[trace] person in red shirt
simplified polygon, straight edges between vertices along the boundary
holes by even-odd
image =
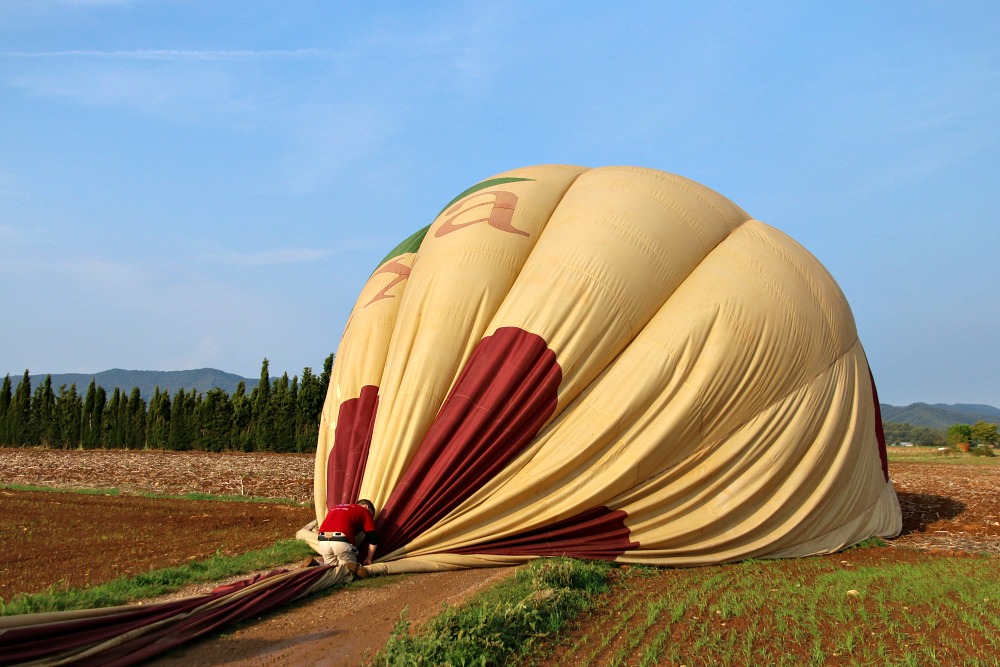
[[[354,504],[341,504],[330,508],[318,531],[319,552],[322,556],[325,565],[343,565],[358,578],[365,578],[367,573],[363,566],[371,563],[376,549],[377,537],[374,521],[374,505],[370,500],[362,499]],[[367,551],[362,564],[358,565],[358,550],[354,543],[359,533],[364,533]]]

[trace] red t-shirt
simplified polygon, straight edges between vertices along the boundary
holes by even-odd
[[[371,515],[365,507],[355,504],[343,504],[332,507],[319,528],[319,532],[344,532],[345,538],[353,544],[357,532],[375,533],[375,526]]]

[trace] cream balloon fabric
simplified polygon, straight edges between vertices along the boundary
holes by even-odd
[[[434,222],[405,241],[378,266],[361,292],[337,351],[316,456],[315,507],[318,521],[332,505],[367,497],[377,504],[380,541],[375,571],[396,572],[510,564],[546,554],[672,565],[719,563],[751,557],[786,557],[832,552],[875,535],[892,537],[901,530],[900,510],[887,469],[875,388],[849,307],[831,276],[814,257],[786,235],[754,219],[718,193],[679,176],[641,168],[550,165],[517,169],[476,184],[447,204]]]

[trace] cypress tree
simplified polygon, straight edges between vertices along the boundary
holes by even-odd
[[[233,406],[228,394],[220,388],[214,388],[206,393],[200,407],[199,421],[201,428],[201,448],[207,451],[224,451],[232,448],[231,438],[233,418]]]
[[[67,391],[65,384],[61,385],[59,395],[56,400],[56,412],[59,423],[59,432],[60,446],[64,449],[78,448],[80,444],[83,402],[76,389],[76,384],[72,383]]]
[[[323,370],[320,378],[321,390],[321,398],[319,402],[321,407],[325,403],[325,399],[329,388],[332,376],[332,370],[334,362],[334,354],[330,353],[324,361]]]
[[[92,377],[83,404],[83,416],[81,438],[83,448],[88,449],[96,447],[100,440],[99,420],[95,419],[96,389],[96,382]]]
[[[289,381],[286,371],[281,377],[275,380],[268,410],[271,417],[270,439],[267,443],[267,451],[281,452],[294,451],[294,404],[290,401]]]
[[[188,445],[188,449],[192,449],[195,441],[201,429],[201,425],[198,419],[201,404],[203,403],[203,395],[193,389],[186,395],[185,402],[185,416],[187,420]]]
[[[126,408],[128,428],[127,432],[128,436],[125,443],[126,449],[140,449],[144,448],[146,440],[146,402],[142,399],[139,387],[134,387],[131,392],[128,400]]]
[[[105,390],[102,386],[97,385],[93,412],[94,430],[96,436],[95,447],[104,447],[104,436],[103,421],[105,409],[107,402],[107,395]]]
[[[31,400],[31,385],[29,371],[25,369],[24,376],[14,392],[9,410],[10,418],[11,444],[18,446],[32,445],[34,439],[32,435],[30,406]]]
[[[116,420],[118,444],[116,445],[116,449],[127,449],[129,440],[131,436],[131,425],[129,421],[128,402],[128,398],[123,390],[120,395],[120,399],[116,416]]]
[[[174,395],[171,406],[169,431],[168,440],[168,449],[176,451],[183,451],[188,449],[190,444],[190,439],[188,431],[188,421],[186,412],[187,408],[187,398],[183,388],[179,388]]]
[[[0,392],[0,445],[9,445],[13,444],[11,439],[10,426],[10,407],[12,400],[12,383],[9,374],[6,374]]]
[[[171,408],[170,398],[166,391],[161,392],[157,385],[154,391],[154,395],[150,402],[149,407],[147,425],[147,441],[149,449],[166,449],[168,445]]]
[[[289,400],[287,404],[284,419],[286,420],[288,432],[288,451],[297,451],[298,445],[298,431],[297,410],[298,404],[299,384],[297,376],[293,376],[291,382],[289,390]]]
[[[321,383],[320,378],[314,375],[310,367],[304,367],[301,382],[296,402],[296,452],[302,452],[315,451],[318,429],[319,416],[322,406],[320,402],[322,398]]]
[[[240,381],[232,398],[232,417],[231,438],[235,448],[240,451],[252,451],[251,429],[253,409],[251,399],[246,396],[246,389],[245,382]]]
[[[202,394],[193,389],[191,393],[187,395],[185,412],[188,419],[189,449],[204,450],[204,429],[202,420],[204,405],[204,399]]]
[[[51,375],[47,375],[43,383],[37,387],[33,395],[31,405],[34,428],[39,444],[45,447],[51,447],[56,446],[58,426],[56,416],[55,396],[52,387]]]
[[[253,393],[253,413],[251,430],[254,451],[267,451],[270,445],[273,427],[273,415],[270,398],[271,389],[269,373],[269,359],[263,358],[260,379]]]
[[[105,449],[116,449],[121,447],[120,430],[118,422],[119,407],[121,400],[121,394],[120,390],[117,386],[113,392],[110,400],[105,404],[102,419],[102,447]]]

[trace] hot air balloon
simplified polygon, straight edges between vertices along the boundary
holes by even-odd
[[[375,269],[359,294],[340,343],[322,416],[314,483],[317,521],[334,505],[370,497],[378,509],[379,556],[371,571],[385,573],[506,565],[552,555],[678,566],[830,553],[874,536],[894,536],[901,530],[900,508],[888,472],[875,385],[847,302],[829,272],[799,244],[708,188],[678,175],[642,168],[545,165],[516,169],[477,183],[447,203],[434,221],[402,242]]]

